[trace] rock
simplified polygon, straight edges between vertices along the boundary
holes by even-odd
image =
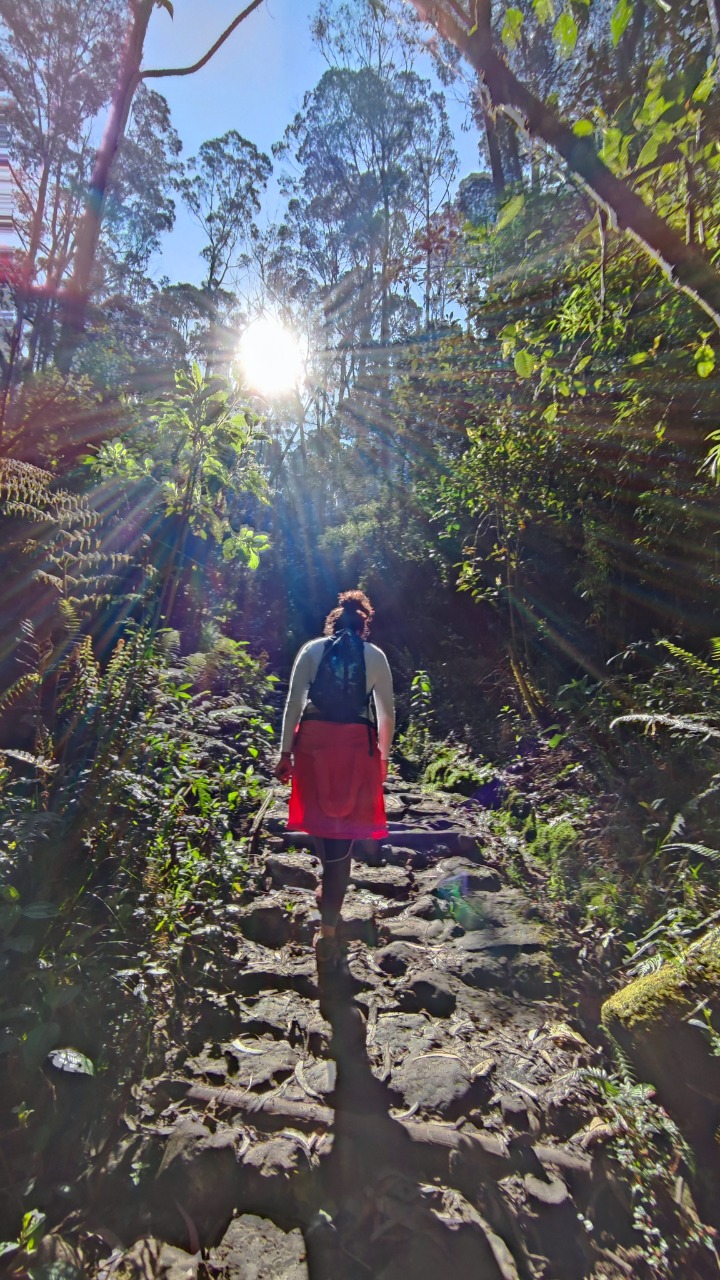
[[[497,872],[493,869],[480,866],[463,858],[459,857],[446,860],[437,866],[436,871],[440,873],[434,883],[433,892],[438,896],[452,900],[458,897],[463,898],[478,892],[496,892],[502,888],[502,882]]]
[[[243,1168],[255,1170],[262,1178],[274,1179],[280,1176],[284,1178],[296,1173],[299,1168],[307,1167],[307,1157],[305,1149],[298,1140],[282,1135],[277,1135],[268,1140],[254,1143],[244,1157]]]
[[[401,796],[386,794],[384,799],[385,801],[385,811],[388,819],[398,819],[402,817],[406,809],[406,804]]]
[[[448,1017],[454,1012],[457,1001],[451,980],[437,969],[423,970],[412,978],[403,991],[411,1007],[425,1010],[433,1016],[443,1018]]]
[[[230,1280],[308,1280],[308,1270],[303,1235],[298,1228],[286,1232],[269,1220],[249,1214],[243,1214],[232,1221],[220,1244],[211,1252],[208,1264],[209,1274],[221,1276]]]
[[[416,917],[426,920],[436,920],[440,918],[441,914],[441,909],[437,899],[430,894],[425,894],[416,898],[407,909],[407,915]]]
[[[217,1048],[212,1047],[189,1059],[185,1067],[196,1076],[201,1076],[217,1082],[226,1082],[238,1087],[271,1087],[280,1083],[291,1075],[299,1058],[299,1051],[282,1041],[253,1039],[246,1031],[234,1041],[227,1042]]]
[[[720,1124],[720,1058],[713,1053],[710,1038],[703,1026],[691,1025],[689,1019],[700,1021],[697,1011],[705,1005],[716,1028],[720,1023],[720,927],[716,927],[687,949],[682,955],[615,993],[602,1007],[601,1018],[603,1026],[631,1063],[638,1079],[655,1085],[658,1101],[670,1114],[695,1153],[700,1176],[697,1192],[698,1208],[705,1221],[720,1228],[720,1151],[714,1136]]]
[[[399,1063],[403,1059],[412,1057],[427,1051],[439,1042],[435,1027],[424,1014],[405,1012],[380,1013],[375,1030],[375,1042],[379,1048],[387,1053],[389,1061]]]
[[[277,887],[293,887],[304,889],[314,890],[319,882],[319,875],[316,869],[317,861],[308,855],[296,853],[291,855],[280,854],[267,858],[265,866],[266,873]]]
[[[238,920],[238,925],[244,935],[252,941],[261,945],[276,949],[286,945],[290,938],[292,925],[291,914],[278,904],[267,904],[260,902],[254,904],[242,913]]]
[[[282,994],[270,994],[260,997],[252,1003],[248,1002],[242,1012],[242,1019],[238,1031],[238,1038],[243,1041],[269,1035],[276,1039],[286,1040],[291,1044],[308,1041],[313,1052],[318,1051],[313,1046],[313,1040],[326,1046],[329,1041],[330,1028],[321,1016],[314,1000],[305,999],[290,990]]]
[[[391,976],[397,977],[404,975],[411,963],[417,959],[417,951],[403,942],[394,942],[378,951],[374,958],[377,966],[385,973]]]
[[[391,844],[387,843],[382,845],[382,855],[385,862],[392,865],[405,867],[412,864],[417,852],[410,848],[402,846],[396,843]]]
[[[326,1060],[308,1063],[303,1063],[299,1075],[301,1086],[311,1093],[323,1097],[334,1092],[336,1081],[336,1063],[332,1060]]]
[[[377,867],[369,867],[362,866],[354,868],[351,874],[351,884],[359,890],[369,892],[392,899],[406,900],[409,896],[411,885],[410,877],[405,870],[395,866]]]
[[[529,952],[523,950],[509,959],[509,985],[511,990],[531,999],[541,999],[547,996],[553,980],[553,965],[549,956],[543,952]]]
[[[152,1193],[153,1223],[167,1242],[182,1247],[196,1242],[189,1239],[190,1229],[178,1205],[189,1215],[201,1247],[211,1246],[219,1240],[231,1218],[238,1194],[240,1165],[236,1152],[237,1135],[228,1129],[220,1127],[213,1133],[198,1121],[182,1120],[176,1124],[167,1142]]]
[[[196,1280],[201,1260],[200,1252],[193,1254],[149,1236],[139,1238],[114,1266],[99,1267],[97,1280],[110,1280],[110,1277],[121,1276],[129,1280]],[[55,1262],[54,1271],[47,1273],[56,1276],[58,1280],[70,1280],[65,1266],[60,1269]]]
[[[457,974],[466,985],[478,990],[508,989],[510,985],[510,966],[506,956],[487,953],[469,956],[462,953],[457,957],[453,956],[449,964],[453,972]]]
[[[521,1098],[516,1094],[503,1094],[500,1098],[500,1106],[504,1122],[515,1129],[523,1131],[530,1131],[537,1132],[539,1128],[536,1109],[527,1098]]]
[[[404,915],[396,919],[384,921],[382,925],[382,933],[392,940],[407,941],[417,943],[428,943],[434,940],[438,940],[443,936],[445,929],[445,922],[441,920],[425,921],[416,917],[411,917]]]
[[[563,1204],[571,1197],[567,1187],[563,1181],[556,1177],[541,1178],[529,1172],[523,1179],[525,1188],[529,1195],[542,1204],[548,1206],[558,1206]]]
[[[201,1260],[200,1253],[192,1254],[171,1245],[163,1243],[160,1252],[159,1263],[162,1280],[193,1280],[197,1277]]]
[[[429,1052],[408,1060],[393,1072],[391,1078],[392,1087],[401,1093],[407,1107],[419,1104],[421,1110],[437,1112],[452,1118],[470,1109],[473,1104],[470,1099],[475,1087],[467,1069],[456,1055]]]
[[[457,943],[458,948],[467,952],[478,952],[488,950],[500,951],[510,949],[537,950],[545,946],[545,937],[541,928],[526,917],[532,910],[531,905],[522,893],[513,889],[503,889],[496,892],[479,892],[472,895],[472,911],[475,923]]]

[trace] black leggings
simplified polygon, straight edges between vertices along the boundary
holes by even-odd
[[[328,926],[336,926],[349,882],[351,867],[351,840],[343,839],[318,839],[316,841],[317,852],[323,864],[323,870],[320,906],[322,924]]]

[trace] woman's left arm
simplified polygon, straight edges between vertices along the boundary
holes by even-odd
[[[395,722],[395,715],[392,676],[386,656],[381,650],[376,649],[373,674],[374,678],[373,691],[377,713],[378,727],[378,743],[381,756],[386,766],[388,761],[392,744]]]

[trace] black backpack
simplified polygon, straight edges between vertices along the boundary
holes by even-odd
[[[347,724],[366,719],[370,696],[366,693],[366,671],[363,640],[357,632],[346,629],[341,631],[326,641],[324,650],[316,675],[309,688],[308,697],[323,719]]]

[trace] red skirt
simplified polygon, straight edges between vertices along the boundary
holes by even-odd
[[[382,787],[381,759],[374,731],[365,724],[347,724],[309,719],[301,723],[296,733],[293,748],[294,760],[288,822],[288,829],[328,839],[382,839],[388,835]]]

